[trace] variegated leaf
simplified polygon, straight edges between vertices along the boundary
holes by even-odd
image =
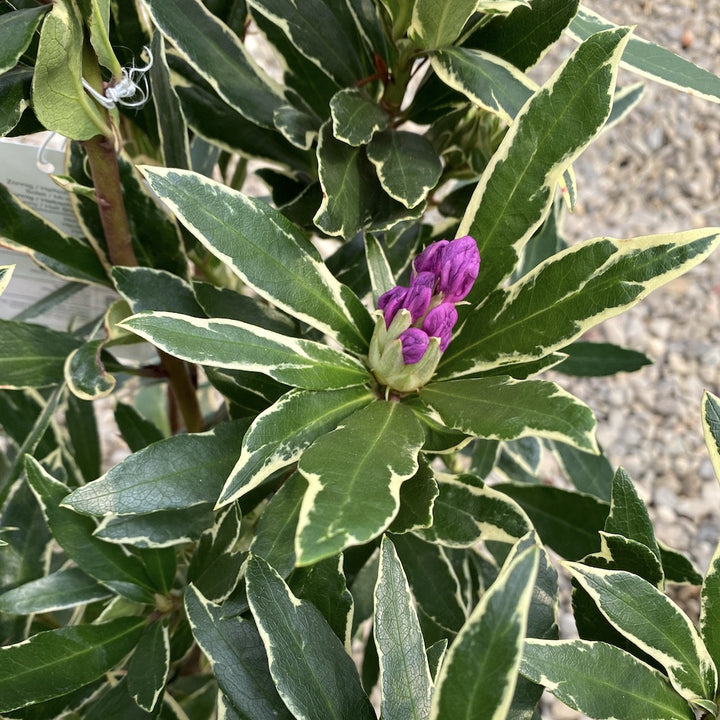
[[[529,610],[539,562],[539,548],[532,547],[511,560],[504,566],[496,580],[475,608],[450,648],[439,674],[430,717],[434,720],[464,717],[482,717],[491,720],[504,720],[511,705],[521,658]]]
[[[407,579],[392,541],[384,535],[381,543],[378,576],[374,594],[375,606],[373,631],[379,659],[382,717],[386,720],[425,720],[429,718],[431,697],[433,684],[427,660],[423,638]]]
[[[304,452],[298,467],[309,484],[301,509],[296,545],[298,564],[305,565],[335,554],[350,546],[364,543],[375,537],[388,527],[398,511],[401,484],[412,477],[418,469],[417,456],[425,438],[422,427],[412,412],[397,402],[377,401],[347,417],[336,430],[320,437]]]
[[[389,196],[411,210],[427,197],[429,191],[435,187],[442,172],[442,164],[430,141],[423,136],[416,133],[396,130],[386,130],[376,134],[367,146],[367,156],[375,168],[382,187]]]
[[[431,49],[449,45],[457,39],[466,23],[476,9],[478,4],[477,0],[455,0],[448,2],[441,0],[416,0],[413,7],[412,21],[408,30],[410,35],[415,37],[417,42],[421,47]]]
[[[278,695],[268,669],[268,662],[262,642],[252,622],[238,617],[223,618],[221,607],[210,602],[193,584],[189,584],[185,593],[185,607],[195,640],[209,660],[221,689],[238,713],[261,720],[289,720],[292,716]]]
[[[720,398],[714,395],[710,392],[706,391],[703,396],[702,407],[702,411],[703,431],[706,445],[716,477],[720,483]]]
[[[273,127],[273,111],[285,102],[281,90],[258,67],[251,59],[245,47],[236,34],[220,21],[198,0],[187,0],[180,4],[169,5],[159,0],[142,0],[154,24],[191,64],[194,69],[210,84],[215,92],[229,105],[247,119],[264,127]]]
[[[202,244],[228,266],[241,280],[274,305],[358,352],[366,352],[373,325],[368,312],[351,290],[337,281],[323,263],[319,254],[301,231],[280,213],[269,206],[195,173],[184,171],[144,167],[143,172],[152,189]]]
[[[247,427],[247,421],[239,420],[218,425],[209,433],[178,435],[156,442],[126,458],[100,478],[75,490],[63,500],[63,505],[85,514],[99,515],[110,514],[144,515],[159,510],[180,510],[199,505],[214,503],[225,479],[240,451],[242,437]]]
[[[13,273],[15,265],[7,265],[5,266],[0,266],[0,295],[6,289],[9,283]]]
[[[365,239],[365,249],[366,259],[373,297],[373,305],[376,305],[379,297],[384,293],[392,288],[396,284],[393,272],[382,246],[377,238],[373,235],[368,235]]]
[[[363,77],[364,73],[361,57],[360,46],[355,28],[348,25],[346,21],[349,14],[343,3],[335,5],[317,0],[304,0],[302,4],[294,0],[248,0],[253,10],[265,16],[282,29],[298,51],[342,86],[350,86]]]
[[[622,64],[634,72],[668,86],[706,99],[716,103],[720,102],[720,77],[698,66],[667,49],[634,36],[630,41],[622,57]],[[582,6],[570,25],[570,33],[580,40],[584,40],[595,32],[616,27],[604,18],[588,8]]]
[[[686,701],[676,693],[662,674],[621,649],[604,643],[579,640],[552,640],[528,639],[525,643],[520,672],[533,681],[546,687],[553,695],[572,708],[597,720],[650,720],[693,720],[695,716]]]
[[[472,102],[488,111],[499,115],[509,124],[537,89],[537,85],[512,64],[484,51],[461,47],[449,47],[431,54],[432,67],[440,79],[448,86],[466,95]]]
[[[119,324],[170,354],[184,360],[208,366],[263,373],[283,383],[307,389],[341,389],[369,382],[369,373],[361,363],[348,355],[318,342],[286,336],[244,322],[222,319],[208,320],[167,312],[137,314]]]
[[[569,562],[566,566],[574,578],[591,597],[607,620],[619,631],[645,652],[664,666],[674,688],[689,702],[714,700],[718,679],[714,663],[690,619],[665,595],[653,585],[634,574],[619,570],[605,570]]]
[[[376,131],[384,130],[387,126],[389,121],[387,113],[373,100],[365,93],[357,88],[346,88],[335,94],[330,102],[330,108],[332,120],[333,134],[337,139],[352,146],[358,146],[369,143]]]
[[[353,661],[326,621],[314,606],[295,597],[280,576],[262,559],[253,556],[248,563],[246,577],[248,599],[268,656],[270,672],[280,695],[294,717],[304,720],[375,720],[376,716],[362,688]]]
[[[720,544],[718,544],[702,586],[701,597],[700,631],[705,644],[717,667],[720,668]],[[703,427],[706,444],[716,476],[720,482],[720,398],[707,391],[703,395],[702,410]]]
[[[7,12],[0,16],[0,39],[2,40],[0,52],[0,76],[14,67],[29,45],[38,26],[50,8],[45,6],[16,9],[12,12]]]
[[[366,388],[358,387],[343,390],[313,391],[290,391],[268,409],[256,417],[243,441],[241,455],[227,480],[218,500],[217,507],[230,503],[259,485],[278,470],[298,461],[306,448],[320,436],[336,428],[344,418],[373,400],[373,396]]]
[[[431,527],[415,532],[429,541],[449,547],[464,548],[471,547],[481,540],[514,543],[527,533],[531,526],[526,514],[513,500],[483,483],[473,476],[436,472],[435,477],[440,491],[433,507],[433,523]]]
[[[458,236],[470,235],[476,238],[483,263],[477,280],[468,298],[471,305],[479,302],[512,272],[526,243],[545,218],[552,204],[555,185],[567,169],[602,127],[610,112],[618,63],[627,40],[628,28],[596,34],[580,46],[573,55],[533,97],[518,115],[482,175],[457,232]],[[556,119],[548,124],[547,117]]]
[[[447,426],[475,436],[488,439],[511,440],[532,435],[563,441],[588,452],[598,452],[595,437],[595,420],[590,408],[555,384],[547,381],[529,380],[515,380],[506,376],[485,377],[432,383],[420,390],[420,398],[428,407],[439,415]]]
[[[445,378],[469,374],[544,357],[574,341],[590,328],[634,305],[654,290],[702,262],[720,243],[720,228],[706,228],[665,235],[654,235],[625,240],[598,238],[568,248],[544,262],[509,288],[492,292],[483,304],[470,313],[458,337],[454,338],[440,362],[436,377]]]
[[[393,541],[418,606],[433,623],[449,633],[457,633],[467,619],[467,608],[460,580],[451,560],[449,551],[440,545],[425,541],[413,533],[393,536]]]

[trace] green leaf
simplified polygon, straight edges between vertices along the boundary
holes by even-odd
[[[433,189],[439,180],[442,172],[442,164],[432,144],[423,136],[416,133],[394,130],[385,130],[376,134],[367,147],[368,158],[375,168],[381,185],[390,197],[409,208],[414,208],[427,197],[429,191]]]
[[[451,646],[439,674],[436,691],[433,697],[431,718],[486,717],[495,720],[504,719],[511,705],[521,658],[529,608],[538,568],[539,549],[531,547],[515,558],[502,569],[497,579],[481,599]]]
[[[11,193],[5,185],[0,184],[0,238],[4,245],[29,255],[42,266],[61,276],[69,279],[102,284],[108,284],[107,275],[100,260],[92,248],[86,243],[66,235],[59,230]]]
[[[315,117],[290,105],[284,105],[276,110],[273,117],[274,125],[291,144],[303,150],[309,150],[317,136],[320,121]]]
[[[75,490],[63,500],[63,505],[81,513],[94,515],[115,514],[145,514],[161,510],[176,510],[215,502],[223,483],[239,454],[242,437],[247,421],[239,420],[219,425],[207,433],[175,436],[159,441],[128,457],[97,480]]]
[[[136,452],[163,438],[162,432],[152,423],[143,417],[133,406],[117,401],[114,416],[122,437],[132,452]]]
[[[18,124],[24,112],[28,108],[33,72],[33,68],[19,66],[0,75],[0,138],[8,135]]]
[[[619,372],[633,372],[653,362],[644,353],[624,348],[608,343],[601,343],[577,341],[561,350],[569,356],[564,360],[556,365],[554,369],[567,375],[582,377],[591,377],[613,375]]]
[[[438,495],[438,486],[432,469],[420,456],[419,461],[419,468],[414,476],[402,484],[400,492],[400,506],[397,514],[389,527],[390,532],[399,534],[431,527],[433,523],[434,504]]]
[[[299,473],[294,473],[280,488],[271,499],[258,521],[250,548],[252,554],[263,559],[283,577],[287,576],[295,566],[295,551],[294,544],[301,503],[303,499],[307,484]]]
[[[85,17],[90,30],[90,42],[97,56],[99,63],[111,71],[113,78],[119,80],[122,76],[122,68],[114,52],[109,35],[110,13],[110,0],[90,0],[90,13]]]
[[[282,215],[268,206],[194,173],[145,167],[143,171],[151,187],[179,219],[211,252],[228,265],[241,280],[279,308],[338,340],[354,351],[365,352],[373,326],[369,314],[351,290],[337,282],[322,262],[318,253],[299,230]]]
[[[55,539],[69,557],[86,573],[115,592],[135,602],[150,602],[152,598],[152,583],[140,561],[134,556],[128,555],[120,548],[93,537],[95,525],[93,520],[79,516],[71,510],[59,504],[68,495],[68,488],[47,473],[35,459],[28,455],[25,459],[26,477],[42,508],[43,513]]]
[[[49,8],[41,6],[17,10],[0,15],[0,76],[14,67],[29,45],[38,26]]]
[[[365,75],[360,59],[359,46],[356,40],[356,32],[347,33],[348,27],[343,21],[341,5],[324,3],[320,0],[304,0],[301,7],[292,0],[249,0],[250,6],[256,11],[266,16],[283,29],[297,50],[331,77],[341,86],[352,86]]]
[[[598,455],[580,451],[564,443],[552,442],[552,448],[558,459],[567,477],[580,492],[592,495],[606,502],[610,501],[614,472],[609,460],[602,452]]]
[[[523,107],[483,173],[458,230],[457,235],[470,235],[476,238],[483,263],[473,289],[467,299],[472,305],[481,300],[510,274],[518,262],[523,246],[542,223],[552,204],[555,187],[565,171],[601,128],[610,112],[618,62],[627,38],[628,28],[596,34],[581,46],[552,78]],[[515,211],[519,207],[523,208],[522,214]]]
[[[208,601],[191,583],[185,593],[185,607],[196,641],[209,660],[221,689],[238,713],[260,720],[288,719],[292,717],[275,690],[268,668],[268,661],[259,634],[252,622],[237,617],[222,618],[221,607]]]
[[[367,389],[361,387],[331,391],[290,391],[268,409],[256,417],[243,441],[240,457],[227,480],[218,500],[218,507],[231,502],[263,483],[275,472],[298,461],[305,450],[319,437],[336,428],[344,418],[372,401],[373,396]]]
[[[585,557],[583,562],[594,567],[628,571],[646,580],[656,587],[662,589],[664,585],[663,567],[659,558],[648,546],[639,541],[627,538],[623,535],[600,530],[601,548],[599,552]]]
[[[566,559],[577,560],[598,550],[600,546],[598,532],[603,529],[610,507],[594,497],[549,486],[500,484],[493,488],[507,495],[517,502],[528,515],[544,544],[549,546]],[[583,523],[576,522],[576,518],[583,518]]]
[[[26,615],[56,611],[104,599],[111,595],[107,588],[97,582],[77,567],[71,567],[26,583],[0,594],[0,612],[11,614]]]
[[[447,426],[475,436],[488,439],[509,440],[530,436],[537,436],[563,441],[585,451],[596,452],[595,422],[592,410],[554,383],[534,380],[515,380],[505,375],[481,378],[457,380],[432,383],[419,391],[422,402],[439,415]]]
[[[716,667],[720,667],[720,623],[717,619],[720,615],[720,543],[712,558],[706,575],[703,582],[701,592],[700,619],[700,635]]]
[[[444,630],[456,633],[465,622],[467,617],[465,604],[457,574],[444,548],[433,543],[426,542],[412,533],[393,536],[393,542],[401,561],[414,596],[421,610]]]
[[[622,64],[638,74],[674,88],[714,102],[720,102],[720,78],[712,73],[697,66],[667,49],[634,36],[630,40],[622,58]],[[581,7],[570,25],[570,31],[577,39],[584,39],[594,32],[614,27],[614,25],[586,7]]]
[[[509,124],[537,89],[536,84],[509,62],[504,61],[492,54],[463,47],[450,47],[437,51],[430,56],[433,69],[444,84],[462,93],[475,104],[490,112],[498,115]]]
[[[278,691],[293,716],[311,720],[375,720],[375,713],[361,686],[357,671],[351,658],[340,641],[314,606],[297,599],[276,572],[260,558],[252,557],[248,563],[246,577],[248,599],[268,655],[270,671]]]
[[[99,107],[86,92],[82,84],[82,55],[83,29],[74,4],[68,0],[61,0],[53,5],[42,26],[33,81],[33,109],[38,119],[47,129],[75,140],[87,140],[98,134],[112,136]]]
[[[201,77],[178,55],[169,50],[166,56],[170,67],[173,86],[179,97],[188,126],[199,136],[193,139],[192,147],[197,155],[203,141],[213,144],[203,144],[206,151],[218,153],[221,148],[247,156],[263,158],[307,172],[312,172],[313,156],[309,151],[303,151],[291,145],[277,130],[259,126],[248,120],[224,102],[207,82]],[[203,169],[196,156],[190,166],[199,172]],[[211,165],[217,160],[213,156]]]
[[[416,42],[424,48],[431,49],[449,45],[457,39],[466,23],[476,9],[477,0],[454,0],[448,3],[441,0],[416,0],[413,7],[412,16],[412,21],[408,30],[411,37],[415,36]]]
[[[74,459],[87,483],[101,475],[101,467],[102,457],[96,417],[93,404],[79,399],[69,393],[65,419],[72,445]]]
[[[168,625],[161,621],[157,621],[147,627],[140,639],[128,665],[126,678],[128,691],[130,695],[139,707],[149,712],[155,708],[164,691],[170,668],[170,647]]]
[[[379,231],[390,229],[404,220],[418,219],[424,210],[424,204],[420,203],[411,209],[391,198],[380,185],[376,173],[363,148],[352,147],[334,138],[330,121],[326,121],[320,130],[317,152],[319,177],[323,192],[322,202],[314,218],[314,223],[326,234],[341,237],[347,241],[354,237],[360,230]]]
[[[108,542],[142,548],[165,548],[196,541],[212,522],[212,514],[206,505],[172,510],[164,510],[138,515],[107,515],[101,522],[93,535]]]
[[[285,336],[244,322],[221,319],[204,319],[168,312],[154,312],[135,315],[123,321],[120,326],[142,337],[171,355],[190,362],[216,367],[264,373],[280,382],[308,389],[340,389],[366,384],[369,380],[369,373],[359,361],[340,351],[318,342]]]
[[[376,132],[383,130],[387,127],[389,120],[386,112],[362,90],[353,87],[343,89],[334,95],[330,102],[333,135],[339,140],[351,146],[360,146],[368,143]]]
[[[395,285],[395,281],[393,272],[382,245],[378,239],[373,235],[368,235],[365,239],[365,250],[367,267],[372,289],[373,299],[373,304],[376,305],[379,297]]]
[[[639,496],[630,477],[623,469],[619,468],[613,478],[610,511],[604,529],[608,533],[615,533],[645,545],[656,557],[660,561],[661,557],[653,526],[645,504]]]
[[[525,644],[520,670],[523,675],[544,686],[554,695],[572,708],[599,720],[618,718],[625,720],[692,720],[695,716],[685,701],[675,692],[662,674],[621,649],[604,643],[579,640],[540,640],[528,639]]]
[[[345,418],[340,427],[316,440],[304,453],[299,463],[299,469],[309,484],[301,509],[296,546],[298,564],[305,565],[335,554],[350,546],[364,543],[375,537],[388,527],[398,511],[401,484],[415,474],[418,468],[417,456],[424,440],[422,428],[412,412],[398,403],[377,401]],[[338,448],[348,448],[345,452],[338,454]]]
[[[521,508],[507,496],[486,485],[473,476],[436,472],[439,494],[434,504],[432,526],[417,533],[426,540],[449,547],[468,548],[483,540],[514,543],[526,534],[530,528],[529,520]]]
[[[439,365],[438,376],[447,377],[496,368],[505,364],[524,362],[543,357],[573,341],[594,325],[631,307],[657,288],[682,274],[704,260],[720,244],[720,229],[707,228],[674,234],[641,237],[622,241],[601,237],[571,247],[542,264],[508,289],[499,289],[469,315],[460,335],[450,344]]]
[[[141,634],[146,619],[127,617],[96,625],[83,625],[42,632],[21,643],[0,648],[0,712],[5,712],[69,693],[91,682],[116,666],[134,646]]]
[[[702,408],[702,413],[703,431],[706,445],[716,477],[720,483],[720,398],[707,391],[703,393]]]
[[[382,717],[388,720],[428,720],[433,684],[425,651],[424,642],[407,579],[393,544],[387,536],[382,537],[378,577],[375,589],[374,638],[379,657]]]
[[[160,140],[163,161],[165,166],[190,170],[190,150],[186,120],[179,97],[171,82],[170,71],[167,60],[165,42],[161,33],[157,31],[153,33],[152,48],[154,62],[149,71],[153,102],[158,120],[157,126]]]
[[[531,4],[520,3],[507,15],[498,14],[472,34],[465,44],[474,48],[479,48],[505,60],[523,71],[534,65],[559,38],[577,11],[578,0],[532,0]]]
[[[110,395],[116,386],[117,381],[115,377],[106,371],[100,355],[108,339],[102,339],[85,343],[71,352],[66,359],[64,366],[64,372],[65,380],[73,395],[85,401],[90,401]]]
[[[116,289],[125,299],[134,313],[150,311],[169,311],[202,318],[205,314],[193,291],[193,287],[179,276],[166,270],[143,267],[113,267],[112,276]]]
[[[686,556],[669,548],[662,543],[658,542],[661,558],[663,570],[667,582],[682,584],[701,585],[703,581],[702,576]]]
[[[67,356],[81,344],[81,340],[71,335],[39,325],[0,319],[0,335],[4,339],[0,345],[0,387],[8,389],[48,387],[60,383],[63,378],[63,367]]]
[[[352,654],[352,638],[350,632],[352,626],[353,606],[353,597],[348,589],[344,572],[344,556],[340,554],[320,561],[312,565],[295,569],[287,582],[291,590],[300,600],[311,603],[321,613],[334,633],[343,643],[348,654]]]
[[[688,701],[713,700],[717,687],[717,672],[710,656],[691,621],[668,597],[648,582],[631,573],[619,570],[604,570],[573,563],[566,566],[573,576],[593,599],[602,613],[613,626],[645,652],[663,665],[667,671],[673,687]]]
[[[199,0],[188,0],[180,5],[168,5],[160,0],[144,0],[144,4],[156,26],[225,102],[247,119],[264,127],[273,127],[273,112],[285,102],[280,89],[257,68],[239,38],[209,12]]]

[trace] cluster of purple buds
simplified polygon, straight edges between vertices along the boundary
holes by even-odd
[[[462,301],[470,291],[479,271],[480,259],[476,242],[472,237],[467,236],[450,241],[442,240],[431,244],[415,259],[409,287],[396,286],[379,297],[376,325],[370,347],[369,362],[378,380],[389,388],[401,392],[410,392],[426,384],[434,372],[442,353],[448,347],[458,316],[455,303]]]

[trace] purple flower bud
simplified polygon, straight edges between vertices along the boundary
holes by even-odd
[[[389,327],[397,312],[403,305],[408,289],[401,286],[396,286],[379,297],[377,305],[379,310],[383,311],[387,328]]]
[[[435,276],[431,273],[423,272],[413,279],[402,303],[402,307],[408,310],[411,314],[412,322],[415,322],[427,312],[433,293],[435,282]]]
[[[439,273],[445,248],[449,245],[449,241],[445,240],[441,240],[430,244],[415,260],[413,264],[415,272],[419,274],[426,272],[431,272],[436,278]]]
[[[447,302],[443,302],[428,313],[423,323],[422,327],[426,334],[431,337],[438,337],[440,340],[440,349],[443,353],[450,342],[453,328],[458,319],[458,314],[454,304]]]
[[[469,292],[479,272],[480,258],[476,242],[471,236],[465,236],[451,241],[443,251],[441,266],[438,275],[437,290],[443,293],[443,299],[448,302],[457,302],[463,299]]]
[[[402,345],[403,362],[407,365],[418,362],[424,355],[429,345],[429,337],[424,331],[416,328],[410,328],[401,333],[400,338]]]

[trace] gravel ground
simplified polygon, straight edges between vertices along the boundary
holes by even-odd
[[[720,491],[703,442],[700,407],[703,389],[720,394],[720,253],[715,253],[702,265],[657,291],[631,310],[593,330],[589,339],[612,342],[645,352],[654,363],[638,372],[609,378],[562,380],[564,386],[593,407],[599,422],[599,439],[615,466],[622,465],[635,480],[642,497],[649,505],[659,539],[690,556],[704,572],[720,537]],[[564,225],[569,241],[605,235],[622,238],[708,226],[720,226],[720,106],[647,81],[643,101],[628,118],[594,143],[575,165],[579,191],[578,208]],[[584,4],[618,24],[636,25],[636,35],[658,43],[720,75],[720,0],[590,0]],[[582,717],[559,703],[549,703],[543,717],[566,720]],[[681,588],[677,594],[689,614],[696,615],[699,605],[696,591]],[[637,81],[636,76],[621,69],[620,86]],[[560,627],[572,633],[565,617]]]

